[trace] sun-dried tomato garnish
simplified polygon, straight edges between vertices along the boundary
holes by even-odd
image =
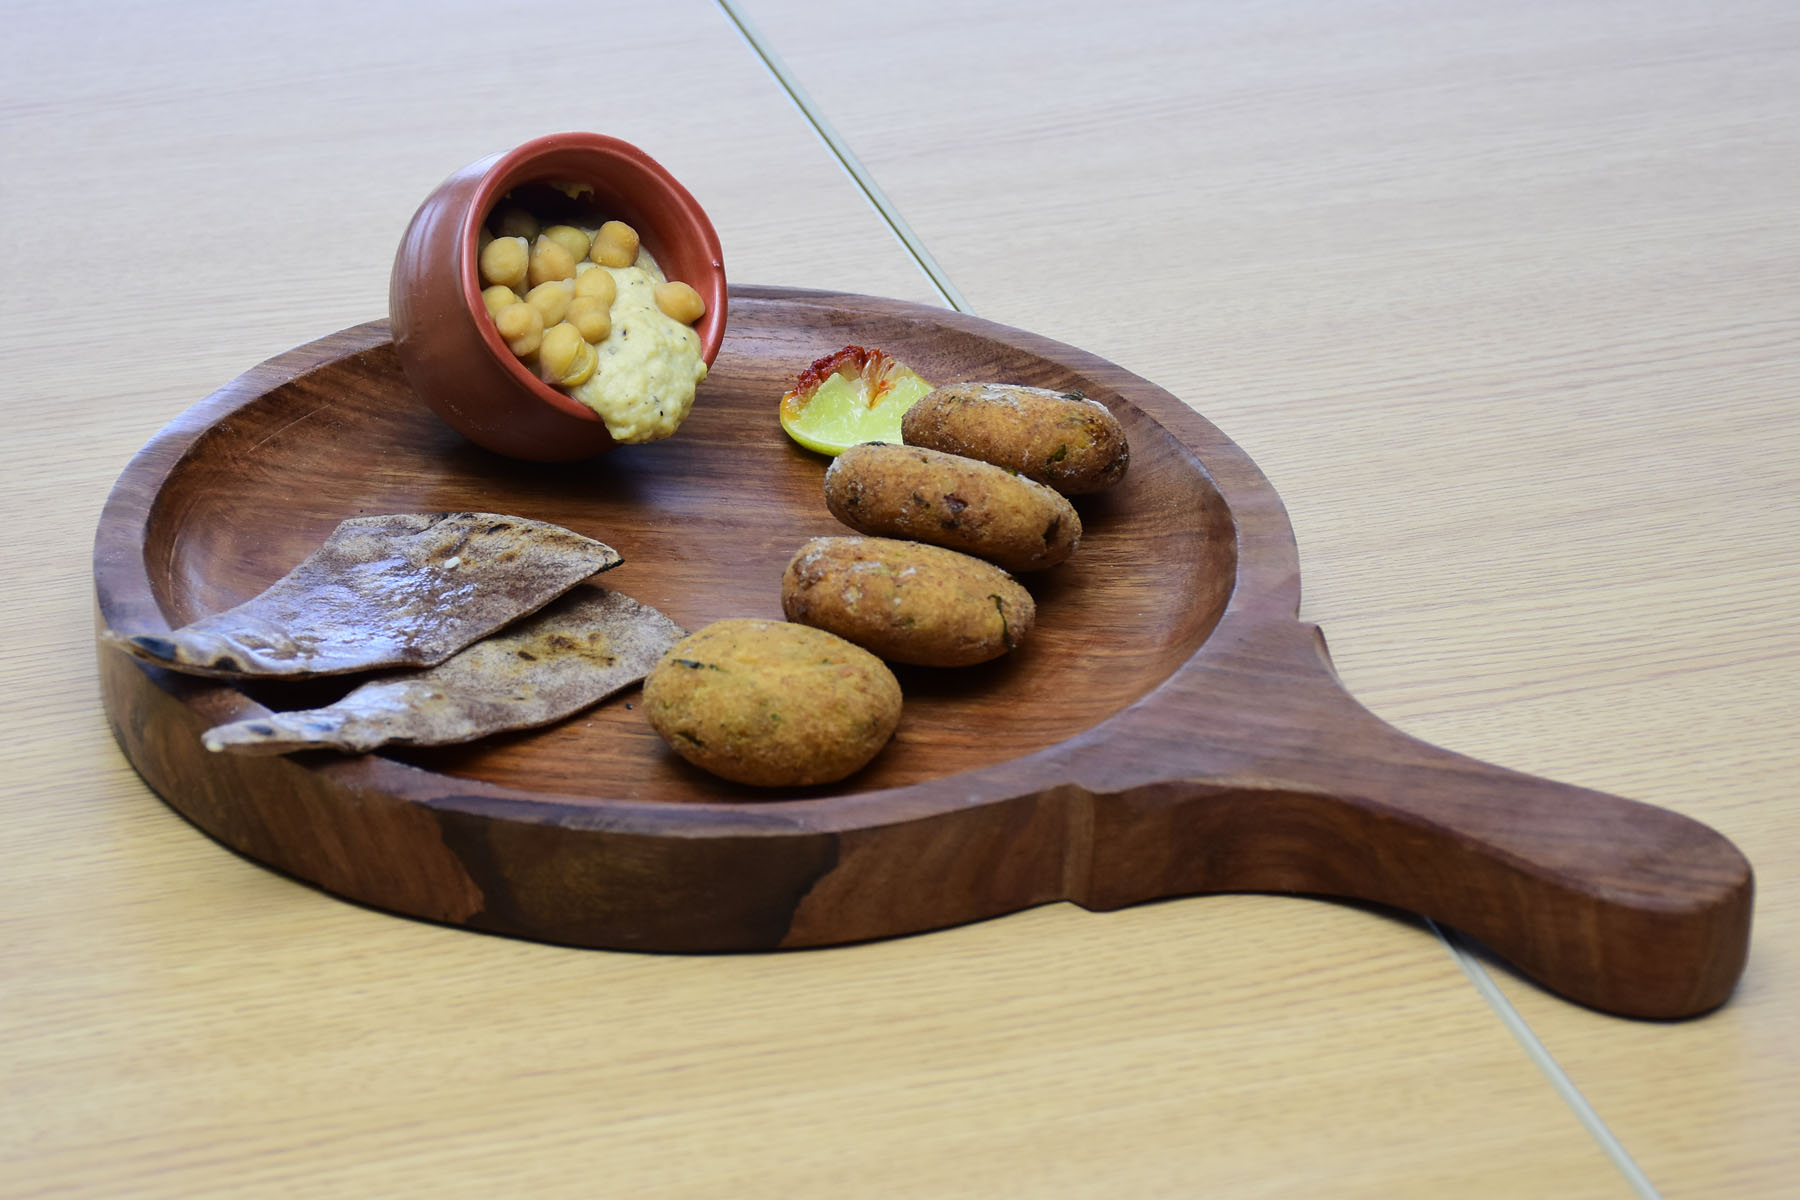
[[[801,372],[794,387],[784,394],[782,401],[784,405],[802,402],[813,394],[826,379],[835,374],[853,377],[860,374],[867,384],[867,405],[873,409],[894,385],[892,374],[899,362],[883,351],[855,345],[847,346],[817,359]]]

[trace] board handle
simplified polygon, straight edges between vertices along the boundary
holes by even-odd
[[[1183,777],[1093,794],[1089,859],[1073,898],[1089,908],[1109,909],[1161,896],[1236,891],[1315,894],[1374,902],[1415,912],[1469,934],[1546,988],[1596,1009],[1636,1018],[1699,1016],[1726,1001],[1743,970],[1748,950],[1754,891],[1752,867],[1733,843],[1706,825],[1665,809],[1487,764],[1431,745],[1386,724],[1350,696],[1336,676],[1316,629],[1296,623],[1292,632],[1253,639],[1184,687],[1184,729],[1163,736],[1185,738]]]

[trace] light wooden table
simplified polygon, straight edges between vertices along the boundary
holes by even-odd
[[[5,352],[0,593],[7,610],[0,954],[0,1195],[1293,1196],[1789,1196],[1800,1173],[1800,848],[1793,783],[1800,777],[1800,357],[1800,10],[1775,2],[1279,4],[687,3],[553,15],[527,5],[151,5],[11,3],[0,70],[0,348]],[[577,951],[476,935],[359,909],[240,860],[188,826],[138,781],[104,727],[93,668],[89,539],[112,477],[161,424],[242,370],[292,345],[383,313],[391,251],[416,202],[453,167],[559,128],[602,129],[650,149],[709,207],[735,278],[949,303],[1095,351],[1184,397],[1253,455],[1286,500],[1302,550],[1305,618],[1323,625],[1350,689],[1405,730],[1468,754],[1687,812],[1734,838],[1758,868],[1759,906],[1749,971],[1728,1007],[1692,1023],[1638,1024],[1578,1010],[1408,916],[1283,897],[1207,897],[1100,915],[1060,905],[930,936],[795,955],[673,958]]]

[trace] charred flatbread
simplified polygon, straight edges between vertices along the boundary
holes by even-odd
[[[106,640],[137,657],[177,672],[225,678],[305,678],[384,668],[432,666],[513,621],[534,612],[585,579],[619,564],[621,556],[607,545],[552,524],[505,515],[461,512],[358,517],[342,522],[313,554],[259,595],[235,607],[168,633],[128,635],[107,631]]]
[[[643,678],[685,631],[654,608],[615,591],[589,586],[576,589],[540,612],[426,670],[388,673],[363,684],[335,703],[319,709],[276,713],[210,729],[201,737],[208,751],[265,755],[324,748],[359,754],[386,744],[429,746],[462,743],[497,733],[545,725],[585,709]]]

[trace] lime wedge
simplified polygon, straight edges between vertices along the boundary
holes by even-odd
[[[881,350],[849,346],[814,362],[780,401],[780,424],[790,437],[810,450],[833,456],[854,445],[872,441],[899,442],[902,415],[918,400],[931,391],[933,385]]]

